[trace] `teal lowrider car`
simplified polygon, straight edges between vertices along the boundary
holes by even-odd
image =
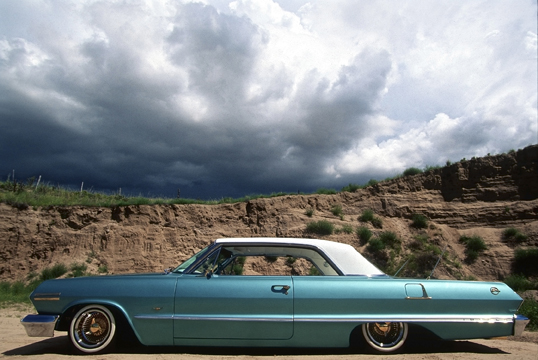
[[[70,340],[76,351],[83,353],[97,353],[109,349],[118,336],[130,331],[143,345],[269,347],[346,347],[360,339],[378,352],[390,352],[399,349],[414,331],[426,331],[442,339],[464,339],[497,337],[520,334],[529,320],[515,314],[523,300],[504,283],[490,282],[402,279],[386,275],[369,262],[350,245],[321,240],[275,238],[218,239],[178,267],[158,274],[121,275],[50,280],[42,283],[30,296],[38,313],[21,320],[30,336],[52,336],[55,330],[68,332]]]

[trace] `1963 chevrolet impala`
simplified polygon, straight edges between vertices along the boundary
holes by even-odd
[[[425,330],[442,339],[486,338],[520,334],[529,320],[515,313],[523,300],[505,284],[498,282],[475,282],[434,280],[396,279],[385,274],[369,262],[351,246],[323,240],[272,238],[242,238],[238,239],[219,239],[178,267],[158,274],[121,275],[52,280],[43,283],[30,295],[39,315],[28,315],[22,321],[29,336],[53,336],[54,330],[68,331],[70,340],[76,351],[83,353],[96,353],[109,349],[118,335],[131,331],[143,345],[275,347],[347,347],[359,337],[377,352],[389,352],[399,349],[413,330]]]

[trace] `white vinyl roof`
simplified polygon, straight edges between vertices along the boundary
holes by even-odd
[[[315,239],[289,238],[261,238],[229,238],[217,239],[215,242],[219,244],[262,245],[287,246],[304,246],[316,248],[321,252],[345,275],[358,275],[373,276],[384,275],[384,273],[373,265],[351,246],[346,244],[331,241]]]

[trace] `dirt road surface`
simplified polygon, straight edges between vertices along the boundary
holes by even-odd
[[[200,348],[123,346],[108,354],[98,355],[77,356],[72,353],[66,332],[57,332],[53,338],[31,338],[27,336],[20,322],[21,318],[29,312],[23,308],[0,309],[0,358],[43,360],[68,360],[84,358],[90,360],[145,360],[153,359],[166,360],[170,359],[203,360],[233,359],[252,360],[282,359],[305,360],[326,360],[373,359],[396,358],[392,355],[379,355],[336,349],[257,349]],[[398,354],[397,359],[413,360],[464,359],[503,359],[538,360],[538,333],[531,333],[525,332],[523,337],[518,341],[514,338],[503,340],[482,340],[442,342],[408,347],[403,354]]]

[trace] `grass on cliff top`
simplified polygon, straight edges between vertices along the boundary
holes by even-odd
[[[208,200],[210,201],[181,198],[152,198],[140,196],[126,196],[119,194],[106,194],[87,190],[79,191],[63,188],[58,186],[26,184],[6,181],[7,182],[0,182],[0,201],[18,208],[22,210],[31,207],[62,206],[90,206],[107,207],[137,205],[183,204],[200,204],[213,205],[217,204],[242,202],[258,198],[266,198],[289,195],[288,193],[275,193],[268,195],[254,195],[237,198],[226,197],[219,200]]]
[[[53,186],[36,181],[35,177],[31,177],[24,182],[10,180],[9,176],[6,182],[0,181],[0,202],[6,203],[22,210],[31,207],[62,206],[85,206],[108,207],[135,205],[190,204],[202,204],[209,205],[237,203],[260,198],[269,198],[290,195],[299,195],[304,193],[295,193],[279,192],[266,195],[262,194],[248,195],[239,198],[225,197],[218,200],[205,200],[182,198],[168,198],[158,197],[154,198],[139,196],[125,196],[120,193],[110,194],[84,190],[79,191],[65,188],[60,186]],[[327,188],[320,188],[313,193],[329,195],[341,192],[354,192],[361,189],[377,185],[379,181],[372,179],[363,185],[350,183],[339,191]],[[412,168],[405,170],[403,174],[388,178],[382,181],[388,181],[407,176],[414,175],[441,167],[426,166],[423,170]]]

